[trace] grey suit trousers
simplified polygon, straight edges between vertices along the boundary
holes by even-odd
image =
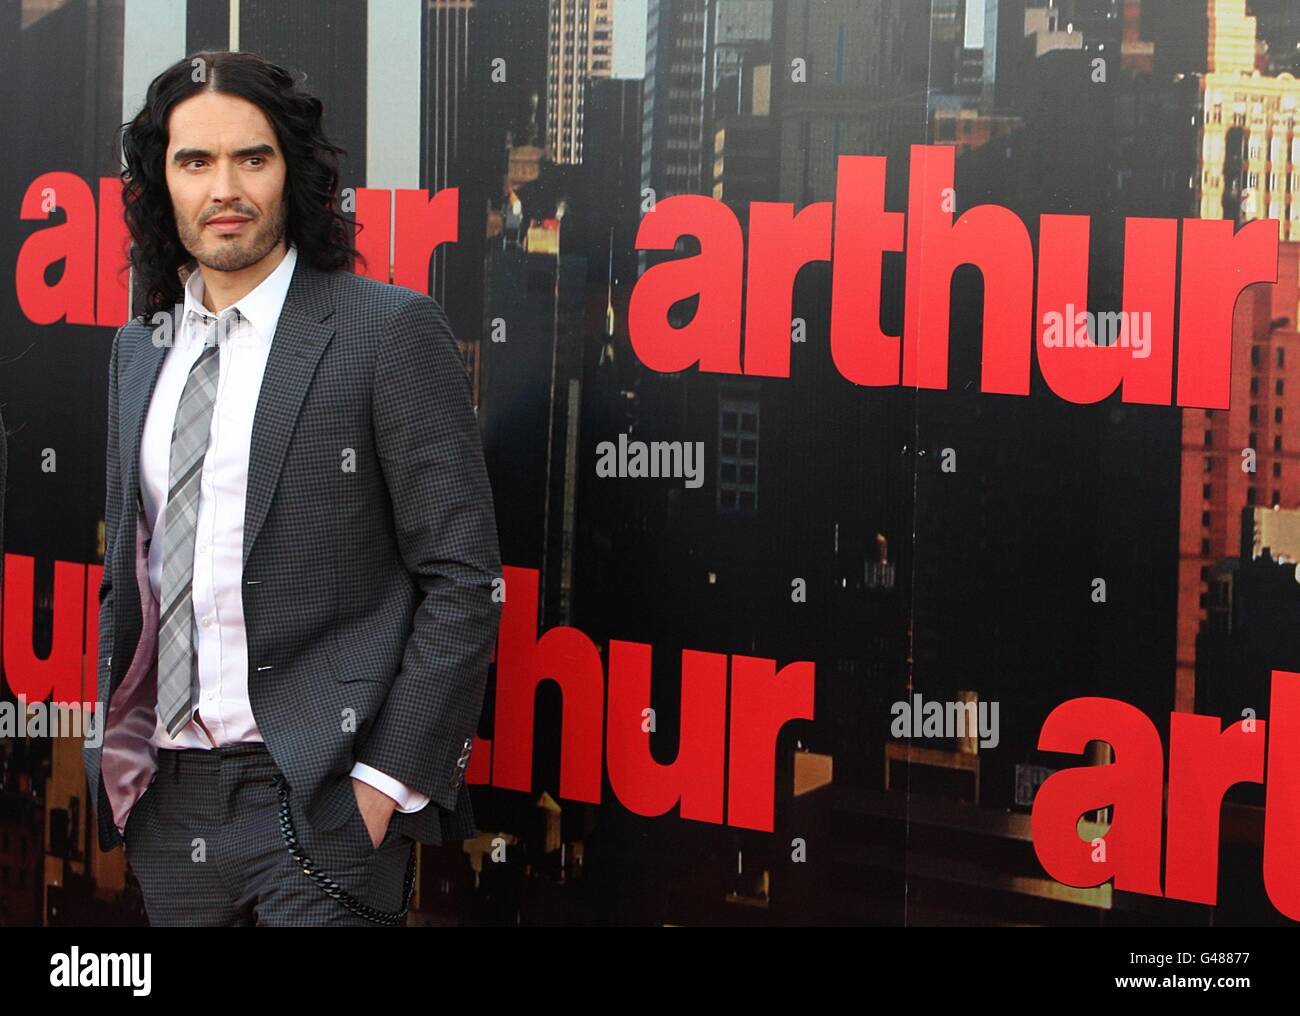
[[[264,744],[251,741],[209,749],[159,750],[156,776],[129,813],[124,832],[126,858],[140,885],[151,926],[314,926],[321,925],[382,926],[354,913],[302,871],[281,832],[279,795],[272,782],[280,774]],[[415,840],[391,826],[378,849],[373,846],[363,817],[353,798],[353,813],[341,827],[321,834],[309,827],[291,787],[288,802],[297,842],[319,869],[362,903],[386,912],[402,910],[404,877]]]

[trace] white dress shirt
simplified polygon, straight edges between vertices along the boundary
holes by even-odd
[[[252,426],[269,352],[297,258],[297,249],[292,243],[278,266],[257,287],[219,315],[219,378],[200,483],[193,567],[193,645],[197,654],[199,689],[192,719],[172,737],[168,734],[159,708],[151,743],[155,748],[188,749],[264,740],[256,724],[248,696],[248,650],[242,602],[243,529]],[[200,268],[186,282],[183,316],[164,359],[145,421],[140,450],[140,495],[153,536],[148,553],[149,582],[160,603],[172,433],[180,399],[190,371],[201,352],[209,323],[218,318],[203,306],[204,284]],[[395,799],[399,813],[416,812],[428,804],[430,797],[359,761],[350,774]],[[239,310],[240,319],[231,327],[232,308]]]

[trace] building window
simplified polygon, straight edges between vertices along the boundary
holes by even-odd
[[[1211,513],[1208,511],[1203,511],[1202,516],[1202,527],[1208,528],[1211,524]]]
[[[1258,393],[1259,381],[1258,377],[1252,377],[1250,380],[1250,394],[1255,397]]]
[[[1203,499],[1208,500],[1212,498],[1212,485],[1208,483],[1203,485]]]
[[[1207,539],[1202,539],[1201,544],[1201,557],[1210,557],[1210,541]]]
[[[1272,492],[1271,504],[1276,507],[1280,505],[1280,492],[1275,488]]]
[[[1248,437],[1248,448],[1256,448],[1258,444],[1258,436],[1256,431],[1250,431]]]
[[[1284,394],[1284,383],[1283,379],[1277,379],[1275,383],[1275,394],[1280,396]]]
[[[1212,431],[1207,429],[1204,433],[1204,447],[1212,447]]]
[[[1258,423],[1258,407],[1255,403],[1249,406],[1249,419],[1251,423]]]
[[[722,511],[753,511],[757,508],[759,419],[759,403],[755,400],[722,394],[719,398],[719,464],[717,506]]]
[[[1275,407],[1274,414],[1274,421],[1280,424],[1283,420],[1283,408],[1279,406],[1280,407]]]
[[[1204,460],[1204,472],[1211,472],[1213,468],[1214,461],[1212,457],[1206,457]]]
[[[1251,363],[1252,367],[1258,367],[1261,362],[1261,357],[1262,347],[1259,345],[1254,345],[1251,349]]]
[[[1277,350],[1276,361],[1276,365],[1280,368],[1284,367],[1284,348],[1280,347]]]
[[[1273,441],[1273,450],[1276,452],[1282,452],[1282,439],[1281,435],[1275,435]]]
[[[1257,490],[1253,487],[1249,487],[1247,490],[1247,505],[1257,505]]]
[[[1280,477],[1282,468],[1281,462],[1275,460],[1272,464],[1272,475],[1275,477]]]

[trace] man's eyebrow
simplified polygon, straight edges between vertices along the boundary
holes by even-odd
[[[208,150],[197,148],[182,148],[177,150],[173,157],[173,163],[180,164],[196,158],[212,158],[212,153]],[[263,156],[273,156],[276,152],[271,145],[264,143],[235,150],[232,154],[234,157]]]

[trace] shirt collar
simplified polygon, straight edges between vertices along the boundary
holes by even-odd
[[[296,262],[297,254],[296,245],[290,242],[287,252],[277,267],[251,291],[216,317],[225,317],[234,307],[251,326],[253,333],[261,342],[268,344],[272,341]],[[202,269],[198,267],[185,283],[184,320],[188,320],[191,312],[206,320],[215,317],[203,304],[202,300],[205,292]],[[191,329],[190,334],[201,339],[203,332]]]

